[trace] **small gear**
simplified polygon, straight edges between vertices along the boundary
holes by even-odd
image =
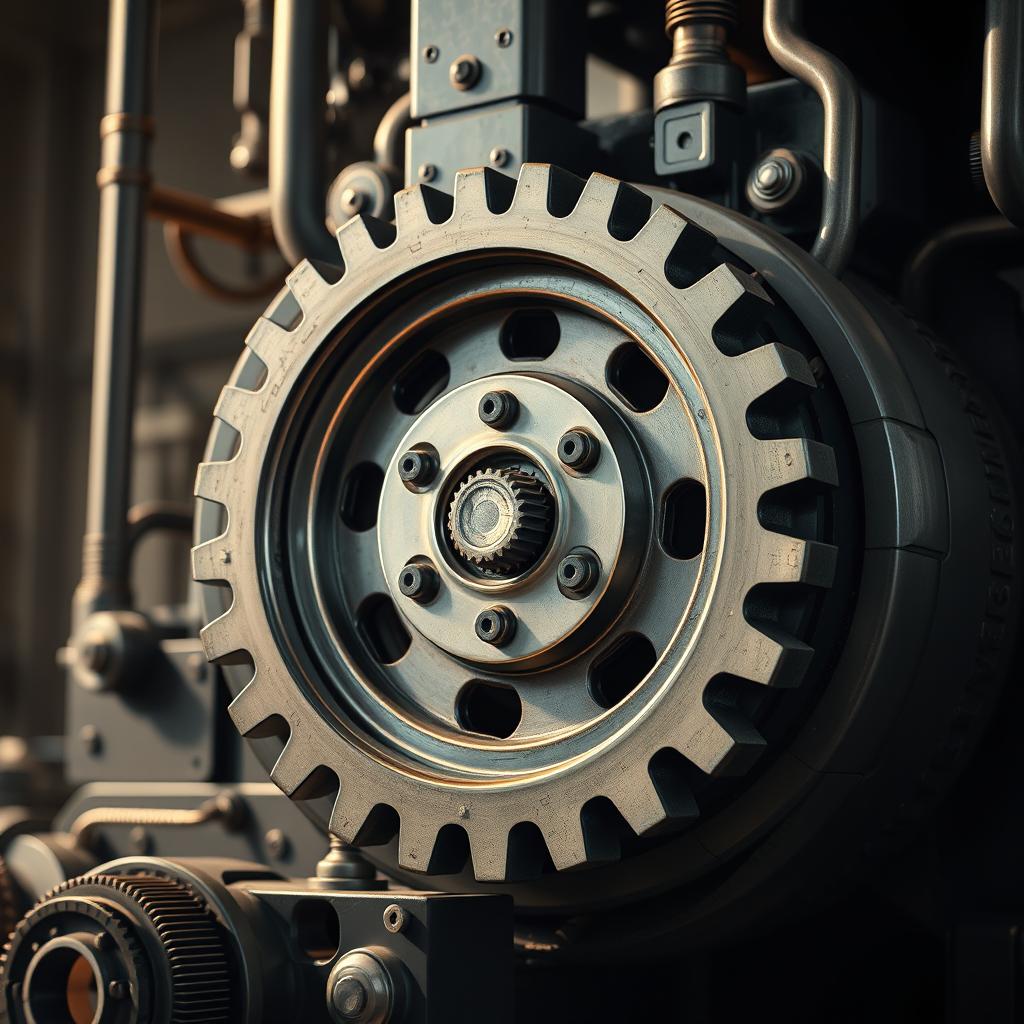
[[[131,1004],[130,1020],[148,1020],[157,992],[151,979],[162,972],[171,1001],[167,1020],[174,1024],[225,1022],[232,1018],[231,984],[227,956],[218,926],[204,901],[190,887],[174,879],[154,874],[124,876],[97,874],[74,878],[48,893],[18,924],[0,958],[0,986],[9,1001],[18,985],[26,998],[31,998],[26,981],[34,963],[49,956],[52,944],[75,950],[85,939],[92,954],[106,959],[111,982],[110,996]],[[162,949],[162,964],[154,960],[153,947]],[[46,977],[36,966],[35,977]]]
[[[450,504],[447,519],[448,536],[456,553],[464,561],[490,575],[513,575],[533,565],[543,552],[552,533],[554,519],[552,495],[537,477],[521,469],[502,467],[479,469],[470,474],[457,489]]]

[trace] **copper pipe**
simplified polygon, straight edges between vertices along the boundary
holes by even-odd
[[[214,201],[191,193],[159,186],[152,186],[149,191],[149,215],[158,220],[179,225],[188,234],[203,235],[246,248],[254,249],[274,246],[274,237],[269,221],[255,215],[242,216],[225,210]]]

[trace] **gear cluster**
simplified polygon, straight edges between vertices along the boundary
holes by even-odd
[[[554,507],[551,493],[536,475],[517,467],[480,468],[469,474],[456,490],[448,510],[447,521],[448,536],[455,552],[463,562],[489,575],[510,576],[523,572],[535,563],[545,550],[554,526]]]

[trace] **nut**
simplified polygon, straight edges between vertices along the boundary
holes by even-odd
[[[560,439],[558,445],[558,456],[563,465],[577,472],[583,473],[589,471],[597,462],[600,451],[600,445],[597,439],[587,431],[579,429],[566,432]]]
[[[514,394],[507,391],[489,391],[481,398],[478,407],[478,415],[483,423],[497,430],[504,430],[509,428],[517,419],[519,411],[519,404]]]
[[[438,593],[440,582],[438,574],[432,565],[428,561],[409,562],[399,573],[399,590],[406,597],[423,604],[429,603]]]
[[[461,91],[466,91],[471,89],[479,82],[483,68],[478,58],[472,55],[465,54],[456,58],[452,63],[449,70],[449,78],[453,87]]]
[[[496,606],[484,610],[477,616],[474,627],[476,634],[481,641],[496,647],[505,646],[514,637],[516,629],[516,619],[514,613],[505,606]]]

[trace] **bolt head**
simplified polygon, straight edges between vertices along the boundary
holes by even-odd
[[[345,974],[336,981],[332,994],[332,998],[336,1009],[342,1020],[351,1021],[360,1021],[366,1009],[370,996],[363,981],[358,977],[351,974]]]
[[[513,38],[513,33],[511,29],[505,28],[500,28],[495,34],[495,41],[499,48],[507,48],[512,44]]]
[[[109,995],[112,999],[119,1000],[124,998],[128,992],[123,981],[115,979],[110,981],[107,990]]]
[[[598,440],[587,431],[579,429],[566,432],[560,439],[558,445],[558,458],[564,466],[577,472],[586,472],[593,468],[599,458],[600,446]]]
[[[503,147],[493,147],[489,154],[489,161],[492,166],[499,168],[507,166],[511,159],[511,155],[508,149]]]
[[[423,57],[426,63],[435,64],[439,57],[439,48],[435,45],[426,45],[423,50]]]
[[[386,929],[393,934],[397,934],[403,931],[408,922],[408,914],[403,908],[396,904],[392,904],[386,907],[383,916],[383,921]]]
[[[575,551],[564,557],[557,568],[557,579],[559,587],[566,596],[575,599],[583,597],[592,591],[598,580],[600,572],[596,557],[590,551]]]
[[[440,583],[438,574],[432,565],[426,562],[414,562],[405,565],[399,574],[399,590],[405,596],[419,603],[428,603],[437,595]]]
[[[461,91],[470,90],[477,84],[481,76],[482,68],[479,59],[472,55],[460,55],[453,61],[449,70],[449,78],[452,86]]]
[[[516,627],[516,619],[514,613],[508,608],[501,606],[496,606],[480,612],[475,621],[474,627],[477,637],[483,642],[496,647],[501,647],[507,645],[515,635]]]
[[[414,487],[423,487],[430,483],[437,474],[437,460],[427,451],[412,449],[404,454],[399,461],[398,466],[399,475],[403,482]]]
[[[429,182],[434,180],[437,176],[438,171],[436,165],[429,163],[424,163],[418,166],[417,175],[421,182]]]
[[[343,211],[351,216],[353,216],[365,209],[369,201],[369,197],[363,192],[352,187],[348,187],[344,189],[340,198],[340,204]]]
[[[514,394],[507,391],[489,391],[481,398],[478,404],[478,415],[483,423],[497,430],[504,430],[510,428],[517,418],[519,411],[519,404]]]

